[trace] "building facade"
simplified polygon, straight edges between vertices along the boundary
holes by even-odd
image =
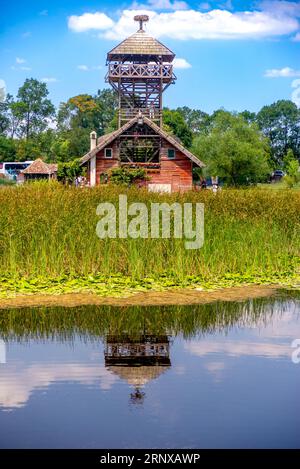
[[[139,30],[108,53],[107,58],[108,71],[106,79],[117,93],[119,102],[118,117],[118,129],[97,139],[96,133],[92,132],[90,136],[90,150],[81,160],[81,164],[87,167],[87,177],[91,186],[107,183],[111,169],[120,166],[130,168],[143,168],[147,176],[144,183],[149,190],[170,192],[190,190],[193,186],[192,173],[193,166],[204,167],[203,163],[189,151],[175,138],[163,129],[162,114],[162,101],[163,93],[170,85],[175,83],[176,78],[173,72],[174,53],[161,43],[146,33],[143,25],[150,19],[145,15],[138,15],[134,19],[139,22]]]

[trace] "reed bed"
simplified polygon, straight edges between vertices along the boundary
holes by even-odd
[[[109,278],[117,274],[135,279],[156,278],[167,276],[182,281],[190,275],[205,281],[227,278],[254,276],[258,278],[295,275],[299,269],[300,241],[300,192],[291,190],[273,191],[261,189],[225,189],[214,195],[210,190],[180,194],[152,194],[137,188],[125,188],[111,185],[84,189],[63,186],[57,183],[39,182],[16,187],[2,187],[0,191],[0,277],[33,279],[62,278],[75,278],[99,275]],[[113,202],[117,207],[119,194],[126,194],[129,202],[144,202],[149,206],[151,202],[203,202],[205,209],[205,244],[200,250],[186,250],[183,239],[99,239],[96,234],[96,225],[99,219],[95,212],[99,202]]]

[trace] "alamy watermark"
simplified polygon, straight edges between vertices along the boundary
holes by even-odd
[[[1,338],[0,340],[0,364],[5,364],[6,362],[6,344]]]
[[[118,206],[110,202],[100,203],[97,208],[96,213],[101,218],[97,224],[96,231],[98,237],[102,239],[109,238],[118,238],[123,239],[130,238],[134,239],[141,238],[145,239],[149,238],[153,239],[166,238],[184,239],[185,248],[189,250],[202,248],[204,241],[204,204],[200,203],[185,203],[181,204],[177,202],[170,204],[165,202],[161,203],[152,202],[149,209],[145,203],[137,202],[128,204],[127,195],[119,195]]]
[[[292,354],[291,359],[292,357],[292,362],[295,364],[299,364],[300,362],[300,339],[296,339],[291,343],[291,347],[296,349],[292,352]]]

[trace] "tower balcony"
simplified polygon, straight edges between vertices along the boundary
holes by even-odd
[[[106,81],[112,82],[116,82],[120,79],[140,80],[147,79],[156,79],[161,80],[165,83],[172,83],[176,80],[176,76],[173,72],[173,64],[119,64],[121,63],[114,64],[110,63],[108,67],[108,72],[106,76]]]

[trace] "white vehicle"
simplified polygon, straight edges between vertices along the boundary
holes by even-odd
[[[16,179],[20,172],[27,168],[33,161],[26,161],[24,162],[6,162],[0,163],[0,175],[2,174],[7,178],[12,180]]]

